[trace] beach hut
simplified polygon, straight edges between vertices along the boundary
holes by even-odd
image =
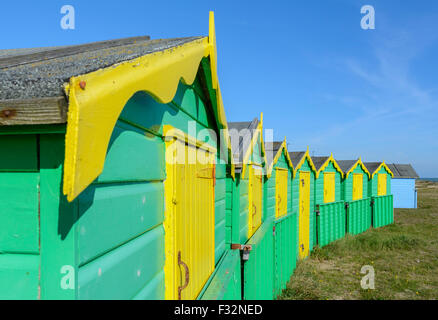
[[[292,180],[294,172],[287,148],[286,138],[283,142],[279,142],[265,143],[266,156],[268,165],[267,174],[267,204],[268,216],[275,217],[274,226],[274,294],[279,295],[286,285],[295,269],[298,245],[297,230],[297,213],[292,210]]]
[[[337,162],[344,174],[344,177],[342,183],[342,199],[346,202],[347,218],[347,232],[354,235],[359,234],[367,230],[371,227],[371,200],[368,194],[368,181],[370,177],[370,173],[363,163],[361,159],[356,160],[338,160]]]
[[[297,152],[288,152],[294,169],[294,176],[292,184],[292,210],[298,214],[298,257],[302,259],[308,256],[316,244],[315,233],[315,197],[314,186],[316,174],[316,170],[307,148],[307,151]]]
[[[411,164],[394,164],[387,164],[393,174],[393,178],[391,184],[391,191],[393,195],[394,199],[394,208],[402,208],[413,209],[417,208],[417,199],[416,180],[419,176],[414,169]]]
[[[345,236],[346,225],[345,204],[342,198],[342,186],[343,172],[332,155],[328,156],[312,156],[312,160],[317,171],[315,183],[316,222],[316,240],[318,245],[322,247]]]
[[[211,12],[209,36],[155,40],[143,37],[107,41],[77,46],[3,51],[0,56],[0,172],[0,299],[199,299],[215,276],[221,278],[221,288],[213,298],[240,297],[240,284],[233,270],[239,270],[240,257],[226,248],[226,172],[230,149],[225,116],[217,75],[215,34],[213,16]]]
[[[273,248],[274,244],[273,233],[273,218],[267,216],[265,208],[266,184],[266,161],[263,137],[263,113],[260,119],[256,118],[251,121],[243,122],[229,122],[228,125],[231,142],[233,158],[235,169],[235,180],[231,188],[232,193],[229,197],[232,204],[231,214],[233,222],[232,239],[231,249],[242,251],[243,283],[243,299],[273,299]]]
[[[393,197],[391,193],[391,181],[393,174],[385,162],[365,162],[364,164],[370,173],[371,177],[368,184],[368,196],[371,197],[372,211],[372,225],[376,228],[391,224],[394,222],[393,207]]]

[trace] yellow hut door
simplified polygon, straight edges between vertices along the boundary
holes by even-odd
[[[353,174],[353,201],[357,200],[361,200],[363,197],[363,174],[359,174]]]
[[[300,177],[299,196],[299,256],[301,260],[309,255],[309,247],[310,225],[310,172],[300,172]]]
[[[215,167],[214,163],[215,153],[211,151],[199,148],[184,141],[174,139],[166,143],[166,161],[167,177],[165,183],[166,206],[164,226],[165,230],[165,298],[173,300],[178,299],[196,299],[203,287],[214,270],[214,222],[215,218],[214,209]]]
[[[378,196],[385,196],[387,193],[387,175],[385,174],[378,174]]]
[[[279,218],[286,215],[287,213],[287,200],[288,170],[284,169],[277,168],[276,171],[276,218]]]
[[[248,231],[248,238],[252,237],[252,236],[257,230],[260,226],[262,222],[262,196],[263,176],[263,172],[261,168],[251,164],[249,172],[249,208]]]
[[[324,174],[324,203],[330,203],[335,201],[335,173],[333,172],[327,172],[325,173]]]

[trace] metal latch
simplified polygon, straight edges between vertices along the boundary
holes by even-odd
[[[232,244],[231,247],[232,250],[240,250],[242,254],[242,260],[244,261],[248,261],[249,259],[249,255],[252,250],[252,245],[248,245]]]
[[[249,256],[251,249],[252,251],[252,246],[250,245],[247,245],[243,246],[242,252],[243,252],[242,256],[242,260],[244,261],[248,261],[249,260]]]

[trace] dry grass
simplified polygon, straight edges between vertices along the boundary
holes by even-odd
[[[296,271],[280,299],[310,299],[325,300],[352,299],[356,300],[383,299],[438,299],[438,183],[421,181],[417,184],[419,199],[419,209],[415,210],[407,209],[395,209],[395,224],[379,229],[372,229],[356,237],[349,236],[322,249],[316,249],[308,259],[299,263]],[[363,276],[360,272],[363,265],[372,265],[375,270],[375,290],[361,290],[360,281]]]

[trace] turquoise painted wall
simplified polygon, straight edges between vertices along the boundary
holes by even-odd
[[[288,175],[288,179],[287,202],[287,214],[292,213],[292,172],[289,166],[286,158],[283,152],[274,166],[271,176],[266,183],[267,187],[266,189],[267,193],[266,202],[266,209],[267,213],[266,218],[275,217],[276,203],[276,168],[281,168],[289,170]]]
[[[328,166],[322,171],[320,172],[319,176],[315,181],[315,201],[316,205],[319,205],[324,204],[324,173],[327,172],[334,172],[335,174],[335,202],[340,201],[341,201],[342,196],[341,189],[341,182],[342,178],[340,172],[336,170],[336,169],[333,164],[333,162],[330,162]]]
[[[353,193],[353,174],[356,173],[361,173],[364,175],[363,180],[363,198],[367,198],[368,196],[368,176],[365,171],[364,171],[360,165],[359,165],[349,174],[348,178],[344,178],[342,182],[342,196],[343,194],[342,200],[347,201],[345,202],[350,202],[352,201]]]
[[[391,176],[384,166],[374,175],[374,177],[373,178],[369,180],[368,187],[368,195],[369,197],[378,195],[378,175],[381,174],[386,174],[387,178],[387,195],[391,195],[391,183],[392,179]]]
[[[61,192],[64,155],[65,128],[58,134],[44,134],[45,130],[51,131],[52,126],[44,126],[40,134],[0,135],[0,147],[9,147],[16,159],[7,156],[0,158],[0,190],[4,190],[0,205],[0,299],[164,299],[164,214],[165,146],[162,138],[163,124],[172,125],[191,135],[191,128],[217,130],[215,120],[203,92],[198,78],[192,86],[180,84],[174,100],[168,104],[159,104],[146,93],[140,92],[134,95],[126,105],[114,129],[109,146],[103,172],[73,203],[67,203]],[[215,258],[217,263],[224,254],[226,246],[226,164],[217,164],[216,169],[215,212]],[[62,289],[61,285],[69,267],[73,270],[70,289]],[[211,132],[197,138],[219,148],[218,143]],[[40,222],[37,218],[40,209]]]

